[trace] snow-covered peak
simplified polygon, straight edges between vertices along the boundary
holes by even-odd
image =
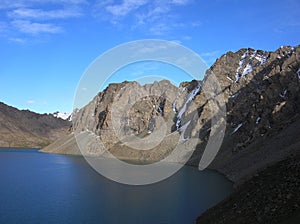
[[[57,112],[59,111],[53,113],[53,115],[54,117],[63,119],[64,120],[69,120],[70,122],[71,116],[72,113],[64,112]]]

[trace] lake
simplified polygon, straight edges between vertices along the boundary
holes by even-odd
[[[197,216],[229,195],[232,191],[232,183],[223,176],[213,171],[206,170],[201,172],[193,167],[185,166],[174,175],[167,179],[158,183],[142,186],[132,186],[117,183],[107,179],[99,174],[90,167],[83,157],[76,156],[58,155],[42,153],[35,149],[0,149],[0,170],[1,174],[0,191],[0,222],[5,224],[16,223],[28,224],[37,223],[91,223],[112,224],[116,223],[129,224],[139,223],[148,224],[179,224],[194,223]]]

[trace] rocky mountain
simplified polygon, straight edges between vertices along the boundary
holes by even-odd
[[[234,53],[230,52],[222,56],[208,71],[215,74],[221,86],[220,94],[223,94],[226,105],[226,133],[220,150],[209,168],[215,169],[224,174],[235,183],[236,189],[232,195],[215,207],[210,209],[197,219],[197,223],[205,224],[212,223],[297,223],[300,216],[299,205],[300,201],[298,189],[299,185],[300,137],[299,131],[300,125],[299,113],[300,109],[300,47],[282,47],[274,52],[256,51],[252,49],[243,49]],[[194,156],[195,161],[190,162],[197,164],[207,142],[208,133],[205,133],[205,124],[198,124],[194,126],[195,130],[201,130],[199,135],[203,142],[197,147],[198,151]],[[211,110],[203,102],[201,98],[203,92],[195,97],[194,102],[200,108]],[[200,114],[201,119],[205,114]]]
[[[80,138],[88,138],[90,135],[90,143],[85,146],[86,150],[85,153],[91,155],[106,153],[102,146],[99,146],[98,142],[111,152],[115,151],[115,155],[128,159],[145,160],[150,159],[148,155],[141,156],[142,152],[134,150],[132,151],[121,142],[131,142],[130,137],[138,136],[140,138],[145,138],[155,130],[161,129],[162,124],[166,124],[165,131],[169,134],[173,131],[174,119],[175,114],[172,108],[173,103],[178,94],[178,89],[168,81],[164,80],[151,84],[147,84],[143,86],[136,82],[125,82],[118,84],[110,84],[104,91],[99,93],[90,103],[80,110],[75,113],[73,117],[73,133],[45,148],[41,151],[60,153],[75,154],[81,154],[78,148],[74,135],[75,134]],[[152,153],[153,158],[158,154]]]
[[[53,142],[63,135],[67,134],[71,124],[71,122],[56,118],[52,115],[46,114],[39,114],[32,112],[28,110],[19,110],[15,108],[0,102],[0,147],[28,147],[41,148]]]
[[[81,154],[109,156],[108,151],[120,159],[152,162],[167,157],[178,144],[181,151],[193,152],[187,164],[203,168],[208,167],[222,173],[232,180],[237,188],[233,196],[210,210],[198,219],[198,223],[233,223],[237,220],[241,223],[294,223],[292,222],[280,222],[288,216],[293,216],[299,207],[300,202],[297,198],[298,179],[297,174],[299,167],[300,149],[300,47],[283,46],[274,52],[269,52],[250,48],[224,54],[207,71],[203,80],[182,83],[178,89],[166,80],[143,86],[135,82],[126,82],[109,86],[74,116],[73,133],[44,148],[43,151],[58,153]],[[137,137],[151,143],[151,150],[135,150],[148,146],[138,141]],[[275,210],[290,211],[273,218]],[[270,192],[271,197],[266,197],[259,191]],[[79,151],[77,144],[84,148],[83,152]],[[154,133],[158,133],[153,139],[149,139]],[[285,173],[290,176],[283,179]],[[182,162],[175,157],[175,162]],[[295,217],[287,217],[295,221]],[[79,141],[75,141],[74,134]],[[156,144],[156,139],[161,140]],[[254,189],[257,185],[259,190]]]
[[[267,164],[271,164],[284,158],[293,153],[298,153],[300,137],[297,128],[299,128],[300,96],[300,69],[300,47],[282,47],[274,52],[267,52],[250,49],[242,49],[234,53],[229,52],[216,61],[207,73],[208,80],[211,73],[215,75],[220,85],[220,89],[217,96],[222,96],[226,106],[226,129],[225,136],[220,151],[210,167],[218,170],[237,183],[249,176],[259,169],[263,169]],[[199,158],[207,143],[207,139],[209,135],[210,121],[212,116],[210,115],[211,107],[205,100],[205,91],[200,91],[193,101],[197,108],[201,108],[197,122],[192,129],[199,135],[201,142],[198,146],[198,152],[193,158]]]
[[[228,52],[218,59],[208,71],[202,81],[183,82],[178,89],[168,81],[157,82],[143,86],[135,82],[127,82],[109,85],[104,91],[99,93],[90,103],[79,111],[73,119],[73,133],[84,138],[90,136],[89,144],[84,145],[85,154],[100,155],[107,156],[106,151],[110,151],[115,155],[129,160],[150,161],[161,159],[169,153],[172,147],[178,143],[183,144],[191,139],[197,139],[196,150],[188,163],[197,167],[206,147],[211,147],[210,138],[220,133],[220,137],[224,138],[215,159],[211,162],[210,167],[223,173],[234,182],[241,183],[258,169],[263,169],[266,165],[280,160],[292,153],[296,153],[299,136],[297,131],[299,115],[299,86],[300,80],[299,47],[286,47],[280,48],[274,52],[250,49],[242,49],[236,52]],[[165,130],[164,139],[147,152],[138,150],[130,150],[131,146],[140,147],[147,147],[144,145],[136,145],[135,136],[147,139],[149,134],[156,130],[160,130],[164,126]],[[49,152],[62,153],[81,154],[72,134],[43,150]]]

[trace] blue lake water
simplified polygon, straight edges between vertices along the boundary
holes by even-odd
[[[195,168],[186,166],[169,178],[161,182],[144,186],[133,186],[120,184],[107,179],[92,169],[82,157],[41,153],[34,149],[0,149],[0,222],[5,224],[16,223],[28,224],[37,223],[91,223],[112,224],[116,223],[129,224],[139,223],[148,224],[179,224],[194,223],[197,216],[227,196],[232,192],[232,183],[219,174],[208,170],[200,172]]]

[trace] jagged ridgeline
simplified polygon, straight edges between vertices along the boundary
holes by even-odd
[[[142,86],[136,82],[126,82],[118,84],[110,84],[104,91],[99,93],[88,105],[78,111],[73,117],[73,133],[66,137],[45,148],[43,151],[59,153],[81,154],[73,136],[78,134],[83,139],[93,136],[93,141],[87,142],[82,141],[86,154],[108,156],[105,149],[120,158],[151,162],[166,157],[178,143],[183,144],[183,150],[190,150],[188,144],[184,145],[189,139],[197,138],[196,150],[188,163],[197,165],[205,148],[211,132],[213,114],[210,102],[215,99],[210,99],[204,90],[207,81],[213,74],[219,82],[219,88],[215,97],[223,96],[226,109],[226,132],[220,151],[211,166],[225,174],[232,180],[238,180],[264,164],[279,160],[292,153],[298,153],[294,144],[299,144],[299,117],[300,97],[299,93],[300,83],[300,46],[296,47],[282,47],[274,52],[269,52],[251,49],[242,49],[236,52],[228,52],[216,61],[207,72],[203,81],[183,82],[178,88],[165,80]],[[163,140],[158,144],[153,144],[153,148],[148,150],[138,150],[130,146],[130,141],[136,148],[145,147],[137,139],[146,139],[153,135],[158,130],[163,130]],[[94,147],[101,141],[105,150]],[[265,158],[264,163],[260,162]]]

